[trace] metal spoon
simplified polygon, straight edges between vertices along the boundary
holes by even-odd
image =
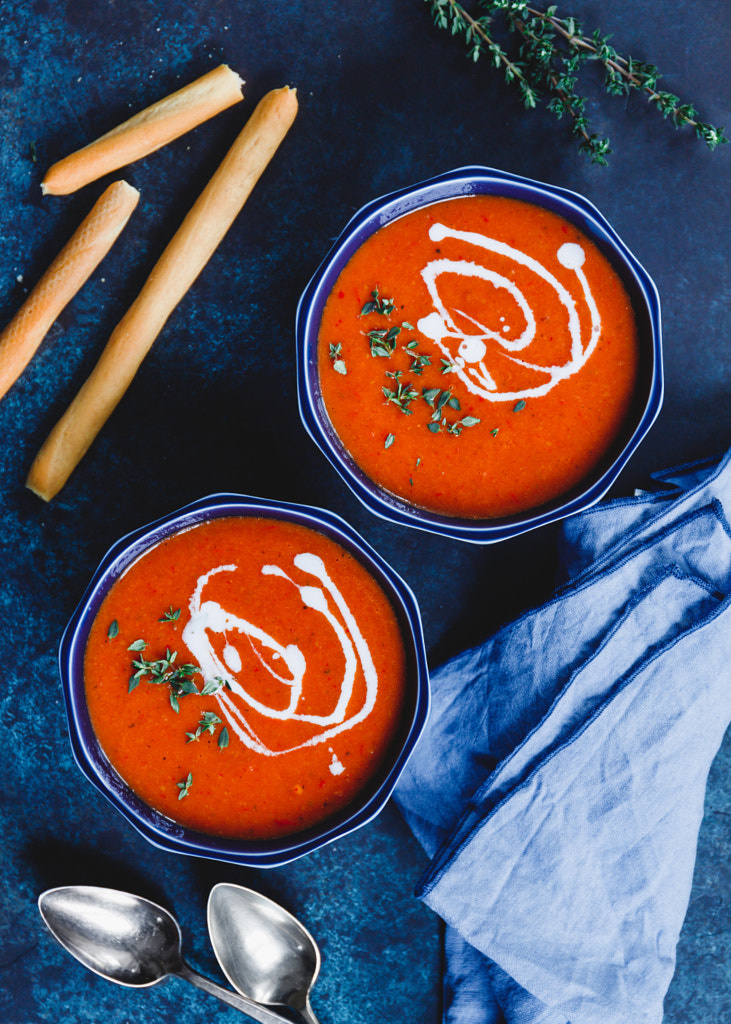
[[[250,889],[227,883],[219,883],[210,891],[208,903],[208,926],[212,945],[224,973],[232,985],[241,993],[258,1002],[272,1006],[287,1006],[298,1012],[307,1024],[320,1024],[310,1005],[309,994],[320,969],[320,954],[315,940],[299,921],[275,902]]]
[[[148,987],[171,975],[178,976],[263,1024],[282,1024],[283,1017],[243,996],[230,991],[194,971],[182,958],[182,937],[178,923],[165,909],[141,897],[111,889],[89,886],[68,886],[48,890],[39,897],[38,904],[43,921],[61,945],[85,966],[106,979],[125,986]]]

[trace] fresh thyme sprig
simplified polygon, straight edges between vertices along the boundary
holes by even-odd
[[[178,799],[180,800],[188,796],[193,780],[192,772],[189,772],[186,779],[182,782],[175,783],[176,785],[180,792],[179,791]]]
[[[162,617],[157,621],[162,622],[176,622],[180,618],[181,610],[179,608],[174,610],[171,605],[168,611],[164,613]]]
[[[329,355],[333,365],[333,369],[342,375],[347,375],[347,370],[346,365],[342,357],[342,343],[331,343],[329,347]]]
[[[411,363],[409,367],[410,372],[420,376],[423,372],[424,368],[431,365],[431,359],[429,355],[418,352],[418,342],[415,338],[404,347],[411,358]]]
[[[387,404],[393,404],[405,415],[413,415],[412,404],[421,397],[433,410],[427,428],[433,433],[445,432],[458,437],[464,428],[480,424],[480,418],[468,415],[459,420],[448,421],[444,414],[448,405],[451,410],[461,411],[459,401],[450,389],[430,388],[421,387],[421,395],[409,380],[403,379],[403,371],[399,369],[385,371],[385,375],[393,383],[393,387],[382,386],[381,390]],[[372,328],[365,332],[369,342],[371,356],[392,359],[398,351],[397,340],[402,331],[415,331],[414,325],[405,320],[399,325]],[[422,376],[424,369],[432,365],[432,359],[428,354],[419,351],[419,342],[415,337],[400,346],[410,359],[408,371],[418,377]],[[363,305],[359,316],[377,314],[389,318],[397,307],[394,298],[381,299],[377,285],[371,292],[371,299]],[[455,364],[445,359],[441,359],[441,375],[456,371]],[[394,444],[395,434],[389,433],[384,440],[384,448],[388,449]],[[340,357],[340,346],[330,345],[330,358]]]
[[[428,427],[432,433],[439,433],[443,429],[454,436],[459,436],[463,428],[474,426],[480,423],[480,418],[468,415],[457,421],[448,421],[442,412],[448,407],[459,412],[461,408],[458,398],[452,394],[451,389],[428,388],[430,389],[422,389],[422,397],[433,410]]]
[[[231,687],[229,682],[221,677],[214,677],[213,679],[206,682],[200,691],[200,694],[204,696],[211,695],[216,693],[223,688],[231,690]]]
[[[393,380],[396,386],[393,390],[386,387],[382,387],[383,394],[387,402],[395,404],[405,415],[411,415],[412,413],[410,406],[417,397],[418,399],[418,393],[408,381],[404,382],[401,381],[402,371],[398,370],[394,371],[386,371],[386,376]]]
[[[692,104],[684,103],[674,94],[659,88],[660,73],[654,64],[620,56],[610,42],[610,37],[597,31],[587,36],[576,17],[558,17],[556,5],[543,11],[531,6],[528,0],[472,0],[472,14],[460,0],[426,0],[436,26],[463,38],[470,58],[475,61],[484,53],[494,67],[501,68],[506,82],[517,86],[526,109],[535,108],[540,100],[546,98],[548,110],[561,119],[565,114],[572,120],[571,131],[578,140],[579,149],[597,164],[605,165],[611,151],[609,141],[592,132],[585,111],[586,99],[576,92],[577,73],[586,61],[598,62],[604,67],[606,92],[611,95],[625,95],[635,91],[641,93],[677,128],[687,126],[712,149],[729,141],[723,130],[700,120]],[[518,42],[517,58],[511,58],[497,36],[506,33]],[[493,25],[497,16],[502,17],[502,24]]]
[[[361,310],[361,315],[367,315],[375,312],[389,317],[396,307],[392,298],[387,299],[379,297],[379,290],[377,286],[371,292],[372,299],[365,303]]]
[[[202,672],[198,666],[191,664],[184,664],[174,667],[178,652],[172,652],[167,648],[164,658],[149,660],[141,657],[132,661],[135,672],[129,680],[128,692],[132,692],[143,679],[154,685],[166,684],[170,687],[169,700],[174,711],[179,712],[179,698],[199,692],[191,676]],[[129,645],[128,650],[138,653],[144,650],[147,645],[144,640],[138,640]]]
[[[372,356],[390,357],[396,349],[396,339],[402,330],[399,326],[395,325],[387,329],[376,328],[367,332]]]
[[[223,725],[221,718],[212,711],[203,712],[194,733],[186,732],[189,743],[196,741],[205,733],[209,733],[213,737],[217,725]],[[229,743],[229,736],[227,728],[224,725],[219,734],[217,743],[220,749],[225,749]]]

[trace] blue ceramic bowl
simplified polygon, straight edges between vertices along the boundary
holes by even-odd
[[[412,591],[373,549],[369,547],[347,523],[328,511],[227,493],[206,497],[122,538],[104,556],[65,631],[60,644],[59,660],[73,756],[85,776],[149,842],[164,850],[255,867],[277,867],[343,837],[373,819],[383,809],[426,723],[429,707],[428,671],[419,609]],[[339,544],[363,564],[389,597],[400,624],[406,651],[410,694],[399,741],[376,781],[339,814],[309,830],[274,840],[251,841],[210,836],[180,826],[139,799],[112,767],[97,740],[86,708],[83,666],[85,646],[95,616],[110,587],[138,557],[164,539],[184,529],[218,517],[257,515],[289,521],[314,529]]]
[[[298,306],[296,326],[299,410],[307,432],[364,505],[375,514],[400,525],[415,527],[455,539],[484,544],[505,539],[587,509],[606,494],[658,415],[662,403],[663,385],[659,296],[653,281],[596,208],[579,194],[507,173],[479,166],[469,166],[454,170],[372,201],[354,215],[306,287]],[[541,206],[575,224],[608,258],[631,298],[639,330],[641,366],[635,411],[609,457],[576,489],[546,505],[511,517],[484,519],[451,518],[410,504],[374,483],[353,460],[332,427],[321,395],[317,365],[317,342],[323,307],[342,269],[366,239],[384,225],[420,207],[456,197],[483,194],[506,196]]]

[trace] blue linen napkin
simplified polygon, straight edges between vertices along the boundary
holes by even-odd
[[[653,479],[652,488],[631,498],[605,502],[564,523],[559,547],[563,580],[552,600],[502,628],[482,645],[453,659],[432,675],[433,700],[430,721],[396,788],[395,800],[431,861],[416,893],[446,921],[444,1024],[660,1024],[663,1000],[673,974],[677,942],[689,897],[708,771],[731,718],[731,464],[731,452],[724,458],[670,470]]]

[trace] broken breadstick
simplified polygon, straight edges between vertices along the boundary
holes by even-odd
[[[47,172],[41,186],[43,194],[68,194],[106,174],[145,156],[182,135],[223,110],[242,100],[243,79],[226,65],[221,65],[188,85],[143,110],[88,145],[54,164]]]
[[[109,250],[127,222],[139,199],[139,192],[121,179],[107,188],[32,290],[21,307],[0,335],[0,399],[7,392],[29,363],[49,329],[63,309],[79,290]]]
[[[59,422],[55,426],[32,465],[26,483],[38,496],[49,502],[61,489],[126,391],[140,365],[169,316],[206,264],[235,218],[290,127],[297,113],[296,91],[285,87],[268,93],[262,100],[159,259],[138,296],[111,335],[94,369]]]

